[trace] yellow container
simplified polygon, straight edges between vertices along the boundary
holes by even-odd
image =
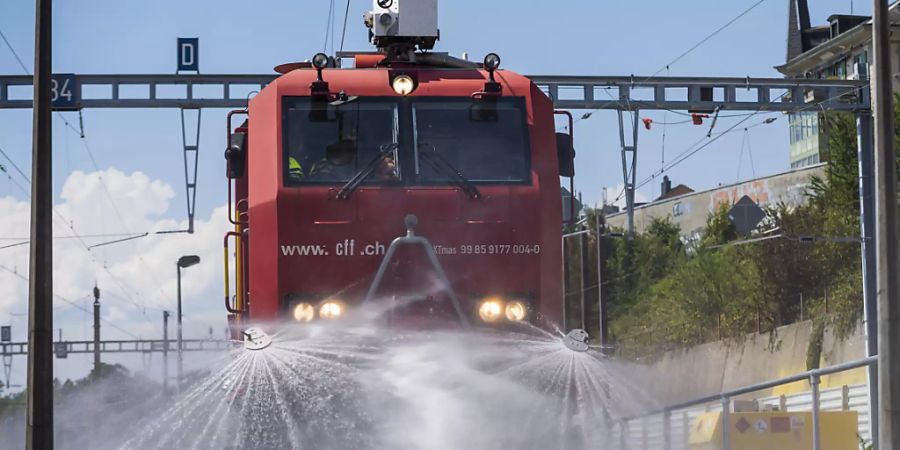
[[[729,414],[731,450],[812,450],[812,412],[742,412]],[[820,441],[822,450],[858,450],[858,419],[856,411],[820,412]],[[724,450],[723,439],[723,421],[721,412],[704,413],[698,418],[690,432],[689,440],[690,450]]]

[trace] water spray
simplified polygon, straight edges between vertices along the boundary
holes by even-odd
[[[272,343],[272,338],[267,334],[261,330],[256,328],[250,328],[241,332],[245,336],[244,343],[245,350],[258,351],[269,347]]]
[[[573,351],[582,353],[588,351],[589,347],[588,340],[589,342],[589,334],[585,331],[581,329],[574,329],[561,339],[567,348]]]

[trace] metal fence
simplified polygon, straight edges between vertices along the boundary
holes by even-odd
[[[687,402],[669,406],[642,416],[622,420],[612,431],[612,439],[619,443],[618,448],[630,450],[688,450],[690,430],[694,427],[698,418],[704,413],[725,411],[722,423],[728,424],[733,400],[745,397],[749,394],[801,381],[810,381],[811,391],[774,397],[756,398],[760,406],[772,405],[785,412],[812,411],[813,450],[821,450],[819,411],[834,411],[849,410],[858,412],[858,435],[867,442],[871,440],[871,417],[868,402],[868,385],[862,384],[845,386],[819,391],[819,380],[823,376],[877,364],[877,356],[863,359],[826,368],[814,370],[775,380],[733,390]],[[729,427],[725,426],[723,436],[722,449],[730,449]]]

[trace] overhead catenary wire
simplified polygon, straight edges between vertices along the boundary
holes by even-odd
[[[767,0],[758,0],[758,1],[724,24],[708,35],[684,52],[666,64],[658,70],[650,75],[645,81],[653,78],[665,70],[667,70],[672,66],[696,50],[704,44],[741,19]]]
[[[27,180],[29,178],[19,166],[15,162],[4,150],[1,146],[0,149],[0,153],[10,164],[17,173],[22,177]]]
[[[705,136],[695,144],[695,148],[689,148],[667,164],[663,169],[646,178],[636,186],[636,189],[645,185],[660,175],[672,169],[692,156],[720,139],[737,128],[753,116],[747,116],[747,117],[739,121],[721,133],[713,135],[710,139]],[[696,145],[702,142],[704,142],[698,148]]]
[[[135,339],[139,339],[138,336],[119,326],[112,322],[101,317],[100,320],[114,328]],[[9,273],[27,283],[30,280],[25,276],[10,268],[0,264],[0,270],[3,270]],[[83,311],[90,312],[85,308],[70,300],[54,292],[54,297],[74,307]]]
[[[341,37],[341,41],[340,45],[339,52],[343,52],[345,39],[346,35],[347,23],[349,12],[350,4],[350,0],[347,0],[345,9],[345,13],[343,23],[343,27]]]
[[[699,148],[694,148],[708,138],[705,136],[680,154],[676,160],[666,166],[664,170],[658,171],[643,180],[637,185],[635,189],[642,187],[663,173],[669,170],[714,142],[726,134],[733,132],[742,124],[754,116],[761,114],[770,114],[781,113],[778,111],[763,111],[760,108],[753,113],[722,132],[712,133],[712,137]],[[823,105],[846,95],[848,93],[839,93],[831,97],[818,102],[811,103],[806,106],[793,112],[802,112],[817,108],[824,108]],[[771,117],[757,123],[746,127],[743,129],[748,130],[756,127],[773,123],[777,118]],[[613,203],[621,199],[624,192],[623,190]],[[785,96],[786,92],[772,102],[776,102]]]
[[[20,66],[26,74],[30,75],[29,71],[23,61],[19,56],[1,29],[0,30],[0,36]]]
[[[57,116],[61,119],[67,128],[75,132],[79,136],[93,167],[97,173],[100,184],[120,223],[127,232],[133,234],[128,228],[121,213],[118,208],[102,175],[92,150],[83,132],[83,119],[79,110],[79,119],[80,129],[76,129],[65,117],[62,113],[57,112]],[[152,323],[146,313],[146,306],[140,305],[132,298],[122,282],[107,268],[105,264],[101,264],[102,269],[111,277],[116,285],[120,288],[127,299],[139,309],[147,322]],[[60,218],[90,255],[93,262],[98,263],[91,248],[84,242],[76,231],[73,224],[68,222],[57,209],[53,208],[54,213]],[[163,298],[162,285],[146,264],[142,256],[138,255],[138,262],[144,266],[145,273],[152,277],[159,293]],[[17,53],[4,34],[3,39],[9,49],[16,58],[25,74],[29,74],[29,70]],[[30,178],[3,152],[3,154],[26,181],[31,184]],[[138,290],[132,288],[137,295],[142,296]],[[26,197],[30,198],[30,194],[26,193]]]
[[[750,143],[750,139],[749,128],[744,128],[744,134],[742,138],[740,153],[738,160],[737,177],[736,182],[739,182],[741,178],[741,171],[743,164],[743,159],[745,151],[748,155],[750,162],[751,168],[751,172],[754,178],[756,178],[755,163],[754,165],[752,154],[752,149]]]
[[[84,241],[84,237],[77,233],[73,225],[60,213],[58,209],[54,207],[53,212],[62,223],[68,228],[73,235],[64,237],[69,238],[76,239],[85,249],[91,257],[92,261],[97,263],[94,255],[89,245]],[[124,285],[105,265],[101,265],[102,269],[106,272],[123,292],[132,304],[133,304],[140,310],[147,321],[150,322],[149,318],[146,314],[146,306],[138,304],[128,293]],[[30,199],[30,192],[11,178],[9,179],[22,191],[26,198]],[[19,244],[10,245],[2,248],[7,248],[21,245],[25,243],[17,243]],[[29,177],[25,177],[25,181],[30,185],[31,181]]]
[[[94,169],[98,172],[99,179],[108,199],[112,205],[119,220],[124,225],[124,220],[115,203],[113,200],[108,188],[100,175],[100,170],[92,151],[83,133],[83,125],[80,129],[76,129],[65,117],[62,113],[57,112],[57,116],[62,120],[66,127],[75,132],[80,138]],[[0,34],[9,49],[16,59],[25,74],[29,74],[30,71],[18,55],[14,48],[0,29]],[[0,148],[0,152],[10,163],[17,172],[31,185],[30,177],[25,174],[23,170]],[[83,124],[83,119],[79,110],[79,122]]]
[[[115,202],[108,186],[105,181],[92,149],[84,135],[69,122],[65,118],[62,114],[58,114],[66,127],[80,136],[80,140],[96,173],[103,192],[111,206],[120,224],[126,232],[132,235],[140,235],[131,239],[121,239],[114,242],[104,243],[97,246],[114,244],[124,242],[132,242],[136,239],[147,237],[149,233],[144,234],[132,232],[127,225],[122,214]],[[149,269],[142,256],[138,255],[138,261],[144,268],[147,275],[151,277],[154,284],[158,287],[157,292],[161,298],[165,297],[162,287],[162,283],[156,277],[153,271]],[[86,246],[88,251],[91,251],[92,246]],[[140,292],[135,290],[138,295],[142,296]]]
[[[323,52],[327,52],[328,48],[329,41],[329,37],[331,37],[332,50],[334,46],[333,37],[333,24],[334,20],[335,8],[334,0],[330,0],[329,4],[329,8],[324,36]]]
[[[78,237],[85,239],[94,238],[115,238],[128,237],[137,234],[147,234],[150,232],[144,232],[140,233],[106,233],[86,234],[82,234],[78,236],[54,236],[53,239],[74,239]],[[7,240],[13,240],[17,241],[30,239],[30,237],[24,236],[0,236],[0,241]]]
[[[647,77],[642,79],[638,84],[645,83],[656,77],[664,71],[669,71],[672,65],[677,63],[695,51],[707,42],[725,30],[755,9],[767,0],[758,0],[758,1],[718,28],[709,34],[685,51],[664,65]],[[594,109],[584,114],[577,122],[590,118],[594,112],[601,110],[618,100],[614,100],[602,106]],[[685,114],[680,112],[670,110],[670,112],[675,112],[681,114]],[[640,104],[637,101],[633,103]],[[610,88],[606,88],[608,91]]]

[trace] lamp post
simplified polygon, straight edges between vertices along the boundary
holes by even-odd
[[[177,374],[178,380],[178,386],[180,391],[183,375],[183,348],[182,317],[181,272],[182,268],[186,268],[200,263],[200,257],[196,255],[187,255],[179,258],[176,265],[177,267],[177,336],[178,358]]]

